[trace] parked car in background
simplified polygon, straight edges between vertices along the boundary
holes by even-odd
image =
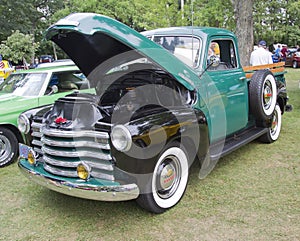
[[[75,65],[75,63],[70,59],[59,59],[61,60],[56,60],[52,62],[39,63],[36,68],[52,67],[57,66],[62,66]]]
[[[53,62],[55,60],[52,55],[41,55],[39,59],[39,62],[42,63],[46,63]]]
[[[74,64],[73,66],[66,66],[42,68],[19,71],[11,74],[0,86],[0,168],[11,163],[15,160],[18,154],[18,142],[23,142],[22,136],[17,127],[17,119],[20,113],[30,108],[47,105],[75,90],[84,89],[89,89],[89,82]]]
[[[287,55],[285,63],[285,66],[287,66],[291,67],[296,68],[300,67],[300,51],[298,51],[299,49],[298,50],[290,51]]]

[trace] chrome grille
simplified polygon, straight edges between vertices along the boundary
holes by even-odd
[[[31,124],[31,128],[32,132],[31,134],[33,139],[32,142],[32,144],[33,148],[36,153],[42,154],[42,148],[41,135],[42,135],[40,130],[43,125],[44,124],[40,123],[43,120],[36,120]],[[41,121],[40,122],[36,122],[39,121]]]
[[[33,144],[35,152],[43,154],[44,168],[46,171],[54,175],[77,178],[77,171],[76,171],[78,164],[83,162],[91,168],[91,177],[114,181],[112,158],[110,151],[109,138],[109,133],[89,130],[87,131],[70,131],[58,129],[48,128],[41,124],[33,122],[32,127]]]

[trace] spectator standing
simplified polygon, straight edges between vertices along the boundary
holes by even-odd
[[[279,60],[277,61],[281,61],[282,58],[281,47],[282,46],[278,45],[276,50],[275,51],[275,57]]]
[[[281,50],[282,57],[282,61],[285,61],[286,59],[286,58],[288,51],[287,45],[281,45],[283,46]]]
[[[273,63],[272,56],[272,55],[267,48],[266,42],[263,40],[261,40],[258,45],[258,48],[251,53],[250,60],[250,65],[254,66],[258,65],[271,64]]]

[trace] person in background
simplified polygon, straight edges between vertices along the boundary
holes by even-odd
[[[3,82],[5,78],[6,79],[9,76],[12,71],[13,73],[15,69],[14,68],[10,63],[9,61],[3,59],[2,55],[0,53],[0,82]]]
[[[277,45],[277,47],[275,51],[275,56],[278,60],[278,62],[281,61],[282,58],[281,47],[280,45]]]
[[[281,45],[283,46],[281,50],[282,57],[282,61],[285,61],[286,59],[286,58],[288,51],[287,45]]]
[[[259,65],[271,64],[273,63],[272,56],[272,52],[271,54],[267,48],[267,45],[265,41],[263,40],[261,40],[258,45],[258,48],[251,53],[250,60],[250,65],[254,66]]]

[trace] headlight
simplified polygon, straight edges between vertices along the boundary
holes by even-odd
[[[18,128],[22,133],[27,134],[29,132],[30,128],[30,122],[27,116],[23,114],[21,114],[18,118]]]
[[[115,125],[117,126],[113,127],[111,134],[111,139],[112,143],[117,150],[124,152],[129,150],[132,144],[132,142],[131,135],[129,131],[125,126],[121,125]]]

